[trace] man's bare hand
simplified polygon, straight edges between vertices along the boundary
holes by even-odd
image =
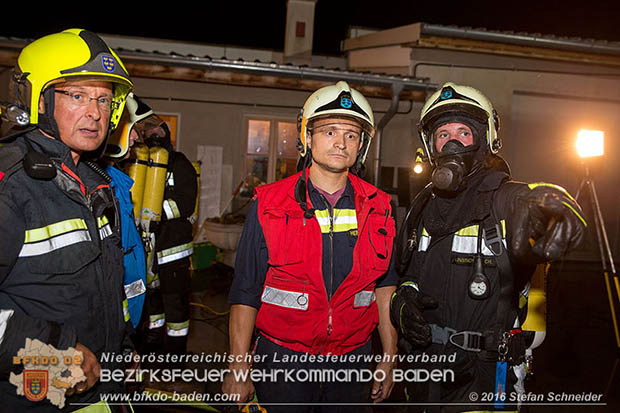
[[[375,371],[381,370],[385,372],[385,378],[382,382],[374,380],[372,388],[371,397],[374,403],[378,403],[386,399],[390,396],[394,384],[393,380],[392,371],[394,367],[394,363],[390,362],[381,362],[377,364]]]
[[[245,380],[237,380],[233,371],[241,371],[245,369],[249,370],[249,365],[243,365],[245,366],[230,367],[231,372],[228,373],[224,378],[222,389],[223,393],[234,395],[235,399],[239,395],[237,403],[240,409],[249,401],[253,398],[255,391],[254,385],[250,379]]]
[[[87,379],[86,382],[86,388],[81,391],[92,388],[96,383],[98,381],[101,374],[101,366],[98,361],[96,357],[88,348],[81,344],[77,342],[75,349],[82,352],[83,356],[81,367]],[[78,387],[78,393],[81,392]]]

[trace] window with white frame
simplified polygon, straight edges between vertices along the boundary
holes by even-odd
[[[253,175],[264,183],[270,183],[295,174],[298,155],[296,144],[298,134],[296,121],[288,119],[249,117],[246,120],[247,141],[246,158],[246,173]]]

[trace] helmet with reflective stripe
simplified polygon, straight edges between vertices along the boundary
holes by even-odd
[[[362,128],[362,146],[359,152],[357,164],[364,164],[370,144],[375,132],[373,112],[370,105],[362,94],[348,85],[345,81],[340,81],[333,85],[326,86],[315,91],[306,101],[298,118],[298,129],[300,133],[297,146],[301,156],[305,156],[307,152],[307,134],[311,128],[310,124],[315,120],[328,117],[337,117],[350,118],[358,122]]]
[[[419,126],[419,132],[425,151],[432,163],[435,159],[436,151],[433,139],[433,126],[436,126],[439,119],[444,117],[448,118],[452,115],[455,119],[462,118],[472,119],[486,126],[486,140],[484,144],[490,154],[496,154],[501,146],[501,141],[498,136],[499,124],[499,116],[488,99],[478,90],[472,87],[460,85],[448,82],[430,96],[426,101],[421,112]]]
[[[13,75],[17,103],[29,111],[31,124],[38,125],[40,116],[38,110],[40,97],[46,89],[55,84],[74,79],[79,80],[108,81],[114,85],[114,95],[110,121],[110,130],[115,129],[120,121],[126,98],[133,86],[132,82],[122,62],[114,51],[96,34],[82,29],[70,29],[62,32],[45,36],[24,47],[19,56]]]
[[[118,127],[109,140],[106,148],[105,155],[112,158],[123,158],[129,150],[129,144],[131,132],[137,123],[154,114],[150,106],[149,106],[131,92],[126,99],[126,110],[123,115]],[[138,128],[136,130],[140,135]]]

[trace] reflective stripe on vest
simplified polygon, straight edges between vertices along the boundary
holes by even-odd
[[[309,303],[308,294],[304,293],[288,291],[268,286],[265,286],[261,299],[263,303],[267,303],[287,308],[302,310],[307,310]]]
[[[146,288],[142,279],[140,279],[126,285],[124,285],[125,294],[127,298],[127,299],[131,299],[135,297],[145,293],[146,289]]]
[[[166,323],[167,331],[168,336],[176,337],[180,337],[187,336],[189,331],[189,319],[183,322],[175,323],[170,322]]]
[[[165,313],[160,313],[162,314],[154,314],[149,316],[149,324],[148,328],[150,329],[154,329],[163,327],[165,324]]]
[[[471,225],[457,231],[454,235],[452,245],[452,252],[466,254],[477,254],[478,225]],[[418,251],[422,252],[427,251],[431,241],[431,237],[425,228],[423,228],[418,247]],[[506,248],[506,233],[505,220],[501,220],[500,223],[502,227],[502,242]],[[482,254],[488,256],[495,256],[483,241],[481,248]]]
[[[108,220],[106,216],[105,215],[97,218],[97,222],[99,231],[100,239],[102,240],[112,234],[112,230]]]
[[[164,200],[163,207],[163,208],[167,218],[172,219],[179,218],[181,215],[180,211],[175,201],[171,199]]]
[[[190,242],[185,244],[163,250],[157,253],[158,260],[158,264],[163,264],[175,261],[192,255],[193,251],[193,243]]]
[[[62,221],[40,228],[32,229],[25,232],[24,243],[18,257],[26,257],[42,255],[67,246],[83,242],[91,241],[85,221],[79,218]]]
[[[356,295],[355,294],[353,307],[355,308],[360,307],[366,307],[371,305],[375,300],[376,299],[374,291],[360,291]]]
[[[356,212],[355,209],[338,209],[336,207],[333,211],[333,216],[334,220],[333,225],[333,232],[346,232],[351,230],[355,230],[358,228]],[[331,228],[330,213],[328,208],[323,210],[316,210],[315,213],[322,233],[329,233]]]

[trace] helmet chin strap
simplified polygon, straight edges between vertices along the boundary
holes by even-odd
[[[315,208],[309,208],[307,200],[308,199],[307,182],[307,170],[311,163],[311,157],[308,152],[304,158],[303,165],[303,171],[301,176],[298,180],[295,187],[295,198],[298,203],[304,212],[304,216],[307,220],[314,216]]]
[[[38,127],[43,131],[55,139],[60,140],[60,134],[59,129],[54,117],[55,103],[55,95],[54,91],[56,87],[52,85],[45,90],[43,94],[44,108],[45,113],[39,113]]]

